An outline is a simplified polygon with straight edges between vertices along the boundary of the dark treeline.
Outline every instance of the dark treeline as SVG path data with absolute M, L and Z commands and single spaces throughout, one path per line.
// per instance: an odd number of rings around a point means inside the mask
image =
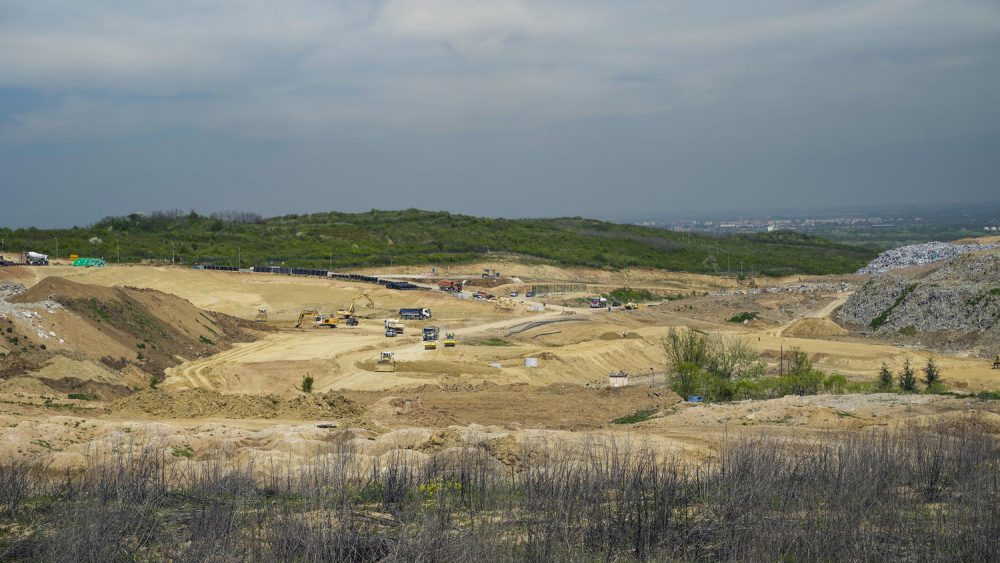
M 278 265 L 306 268 L 334 268 L 405 264 L 446 264 L 482 260 L 486 253 L 512 254 L 558 264 L 607 268 L 652 267 L 707 273 L 821 274 L 850 272 L 867 263 L 876 254 L 871 250 L 835 243 L 799 233 L 781 232 L 715 237 L 577 218 L 537 219 L 496 219 L 418 210 L 290 215 L 265 219 L 256 213 L 229 211 L 202 215 L 192 211 L 175 210 L 105 218 L 90 226 L 64 229 L 0 229 L 0 239 L 7 254 L 30 250 L 63 258 L 71 254 L 103 258 L 111 262 L 168 261 L 191 265 L 197 262 L 231 266 Z
M 772 438 L 730 439 L 716 458 L 692 466 L 637 443 L 595 442 L 577 449 L 554 445 L 526 449 L 500 463 L 482 447 L 440 453 L 416 470 L 402 462 L 355 464 L 349 450 L 336 449 L 316 457 L 316 465 L 299 468 L 229 464 L 224 461 L 165 461 L 164 449 L 125 447 L 108 454 L 80 474 L 49 476 L 26 464 L 0 461 L 0 560 L 66 560 L 94 561 L 159 560 L 212 561 L 267 560 L 290 561 L 562 561 L 694 560 L 783 561 L 987 561 L 1000 551 L 1000 450 L 977 418 L 970 418 L 941 427 L 892 433 L 885 431 L 826 436 L 822 443 L 790 443 Z

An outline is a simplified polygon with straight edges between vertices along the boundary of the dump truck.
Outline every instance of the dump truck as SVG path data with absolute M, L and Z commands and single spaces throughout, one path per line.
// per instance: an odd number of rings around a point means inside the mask
M 462 283 L 448 280 L 443 280 L 438 282 L 438 290 L 446 292 L 460 292 L 462 289 Z
M 434 326 L 423 328 L 423 341 L 434 341 L 438 340 L 439 336 L 439 328 Z
M 254 320 L 255 322 L 264 323 L 268 322 L 268 313 L 265 308 L 259 308 L 256 316 Z
M 423 320 L 432 318 L 431 310 L 426 308 L 404 308 L 399 310 L 399 318 L 407 320 Z
M 396 319 L 387 319 L 384 321 L 384 325 L 386 332 L 386 337 L 393 337 L 404 333 L 404 324 L 400 321 Z

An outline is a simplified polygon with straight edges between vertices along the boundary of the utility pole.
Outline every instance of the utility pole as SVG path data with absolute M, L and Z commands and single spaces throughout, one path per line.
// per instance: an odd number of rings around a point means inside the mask
M 120 239 L 116 238 L 116 246 L 117 264 L 120 265 L 120 247 L 119 240 Z
M 171 261 L 172 265 L 175 265 L 175 250 L 174 241 L 171 241 L 172 256 Z
M 238 269 L 241 268 L 241 248 L 238 244 Z
M 55 237 L 56 249 L 55 255 L 56 259 L 58 259 L 60 254 L 59 253 L 59 241 L 58 237 Z

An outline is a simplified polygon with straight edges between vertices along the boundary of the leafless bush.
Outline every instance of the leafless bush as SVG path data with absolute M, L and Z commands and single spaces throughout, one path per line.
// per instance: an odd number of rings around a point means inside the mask
M 485 447 L 446 450 L 415 467 L 401 457 L 365 464 L 348 447 L 317 456 L 314 464 L 295 467 L 277 462 L 176 461 L 156 447 L 130 447 L 94 456 L 95 462 L 79 475 L 57 476 L 0 463 L 1 525 L 14 524 L 24 532 L 0 537 L 0 559 L 117 561 L 126 559 L 359 561 L 668 560 L 990 560 L 1000 549 L 1000 448 L 974 417 L 950 425 L 899 432 L 879 431 L 836 436 L 808 445 L 764 437 L 729 440 L 715 459 L 699 464 L 685 463 L 643 443 L 610 439 L 592 441 L 577 447 L 556 444 L 524 449 L 515 465 L 501 465 Z

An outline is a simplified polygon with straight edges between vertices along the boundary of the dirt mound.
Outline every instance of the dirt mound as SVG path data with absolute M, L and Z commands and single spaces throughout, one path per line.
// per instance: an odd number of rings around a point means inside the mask
M 787 328 L 782 333 L 783 336 L 803 338 L 818 338 L 832 336 L 840 336 L 847 335 L 848 331 L 828 319 L 818 318 L 804 318 L 795 321 Z
M 291 399 L 283 399 L 276 396 L 228 395 L 203 389 L 192 389 L 178 392 L 169 392 L 161 390 L 149 390 L 140 392 L 116 401 L 108 406 L 109 413 L 120 415 L 130 415 L 172 418 L 212 417 L 231 418 L 289 419 L 346 418 L 358 416 L 363 411 L 355 402 L 336 392 L 298 396 Z
M 48 277 L 10 299 L 12 303 L 57 302 L 66 311 L 50 312 L 52 319 L 38 335 L 59 335 L 59 350 L 79 353 L 92 360 L 100 361 L 112 369 L 119 370 L 130 364 L 157 378 L 162 377 L 165 369 L 182 361 L 215 354 L 230 347 L 230 343 L 254 339 L 249 322 L 201 310 L 184 299 L 154 290 L 125 287 L 108 287 L 78 283 L 57 277 Z

